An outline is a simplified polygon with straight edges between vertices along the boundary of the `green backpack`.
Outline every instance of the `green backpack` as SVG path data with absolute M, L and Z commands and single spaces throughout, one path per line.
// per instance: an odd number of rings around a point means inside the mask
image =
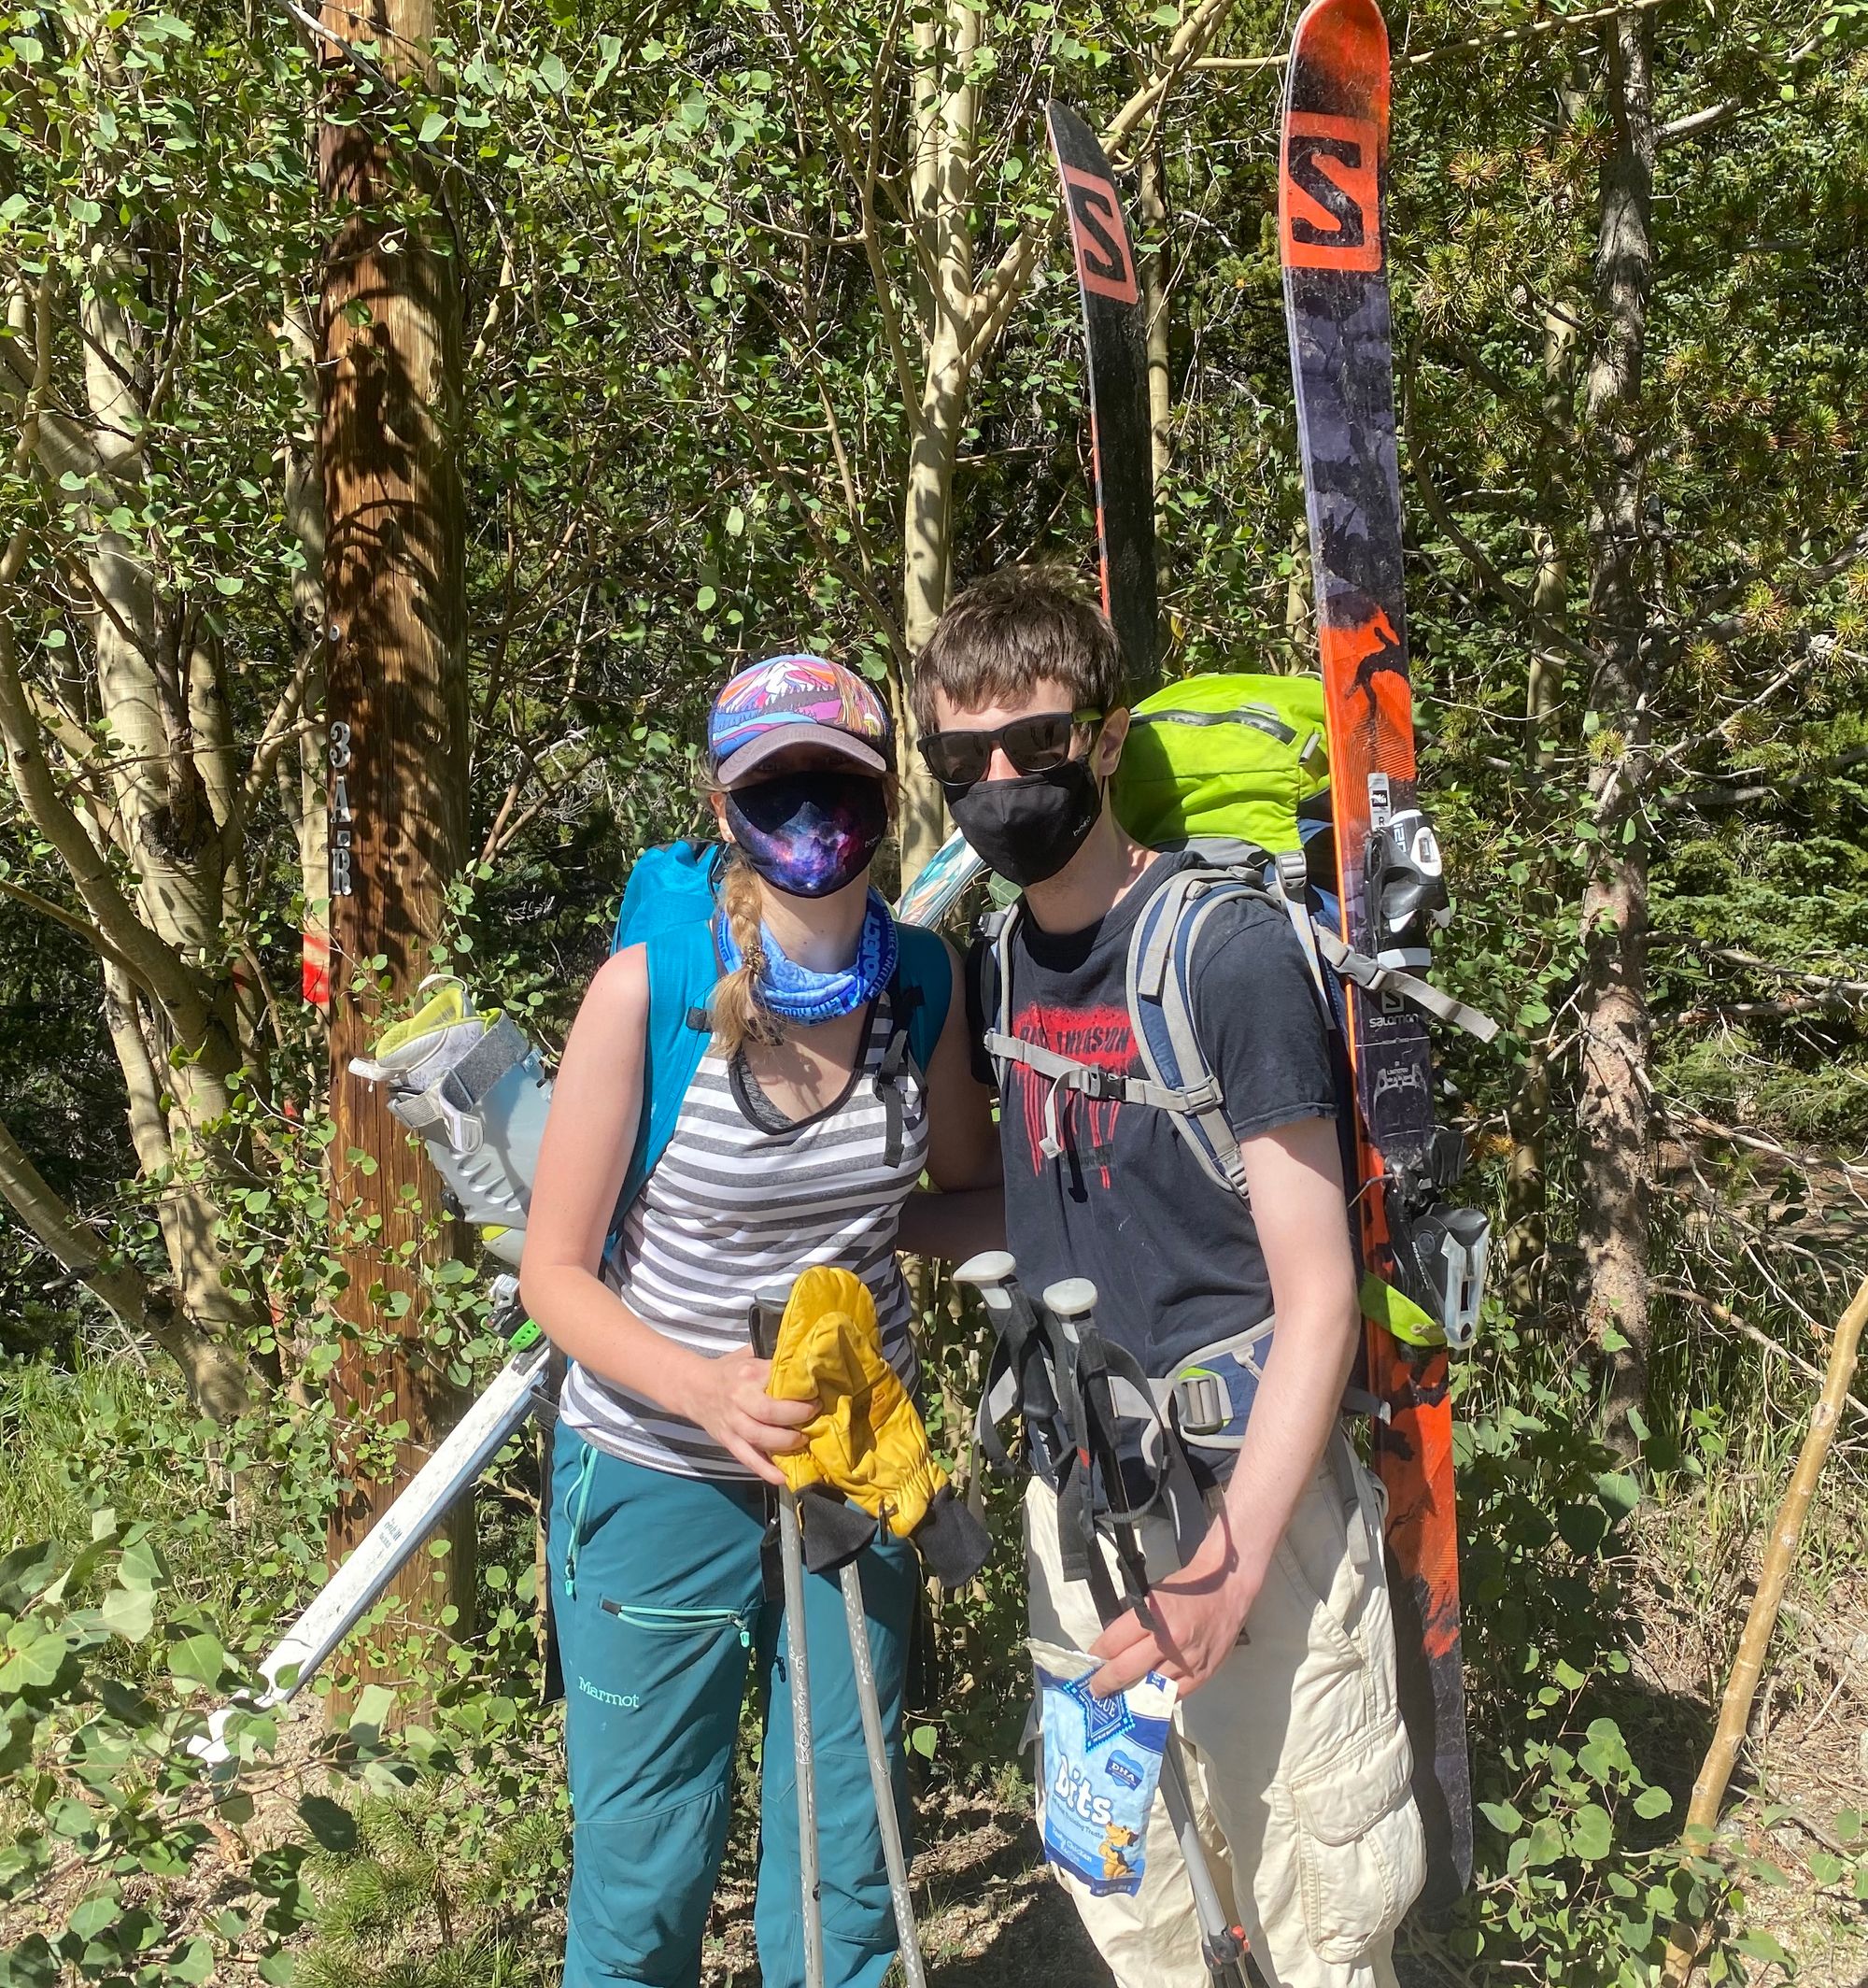
M 1229 674 L 1190 677 L 1158 690 L 1137 704 L 1113 788 L 1117 818 L 1135 839 L 1154 847 L 1210 838 L 1253 845 L 1273 856 L 1301 848 L 1300 815 L 1329 789 L 1323 689 L 1319 676 Z M 1319 810 L 1310 816 L 1320 827 L 1325 818 Z

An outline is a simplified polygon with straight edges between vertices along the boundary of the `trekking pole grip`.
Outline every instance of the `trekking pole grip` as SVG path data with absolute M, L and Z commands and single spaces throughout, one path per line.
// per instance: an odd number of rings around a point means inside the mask
M 1008 1314 L 1012 1310 L 1012 1290 L 1016 1274 L 1015 1259 L 1009 1252 L 998 1250 L 979 1253 L 959 1265 L 953 1273 L 955 1283 L 975 1286 L 988 1309 L 1000 1315 Z

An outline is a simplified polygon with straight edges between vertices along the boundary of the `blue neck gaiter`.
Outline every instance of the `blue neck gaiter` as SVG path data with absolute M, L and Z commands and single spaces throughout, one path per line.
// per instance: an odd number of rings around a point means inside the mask
M 762 928 L 766 967 L 758 987 L 761 1002 L 776 1018 L 806 1026 L 847 1015 L 870 1002 L 893 976 L 899 954 L 895 921 L 881 895 L 870 889 L 855 960 L 849 967 L 827 974 L 795 964 L 781 951 L 769 928 Z M 737 972 L 745 962 L 724 915 L 715 919 L 719 951 L 726 972 Z

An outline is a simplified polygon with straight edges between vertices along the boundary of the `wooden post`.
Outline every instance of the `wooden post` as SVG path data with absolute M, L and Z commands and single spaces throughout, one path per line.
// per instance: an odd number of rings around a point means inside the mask
M 1847 1399 L 1868 1314 L 1868 1278 L 1864 1280 L 1835 1328 L 1821 1390 L 1788 1491 L 1779 1509 L 1721 1704 L 1715 1733 L 1691 1793 L 1685 1829 L 1712 1829 L 1748 1721 L 1781 1602 L 1820 1470 L 1827 1456 Z M 1663 1988 L 1680 1988 L 1691 1973 L 1700 1944 L 1697 1929 L 1677 1923 L 1670 1936 L 1663 1979 Z
M 332 1564 L 353 1546 L 427 1453 L 450 1404 L 413 1341 L 424 1322 L 416 1239 L 440 1214 L 439 1184 L 376 1093 L 347 1072 L 377 1030 L 384 1000 L 404 999 L 430 971 L 449 883 L 465 859 L 467 805 L 462 504 L 453 456 L 460 313 L 456 263 L 433 250 L 432 177 L 414 145 L 379 136 L 396 78 L 424 73 L 434 31 L 433 0 L 329 0 L 321 14 L 323 90 L 318 152 L 318 192 L 334 231 L 325 265 L 318 323 L 319 435 L 327 533 L 324 565 L 332 969 L 333 1200 L 337 1220 L 381 1219 L 374 1238 L 339 1238 L 348 1285 L 338 1309 L 360 1331 L 346 1342 L 333 1376 L 346 1494 L 330 1527 Z M 414 1624 L 438 1624 L 444 1607 L 471 1594 L 471 1513 L 464 1514 L 446 1561 L 415 1555 L 392 1592 Z M 402 1425 L 390 1459 L 360 1466 L 357 1436 Z

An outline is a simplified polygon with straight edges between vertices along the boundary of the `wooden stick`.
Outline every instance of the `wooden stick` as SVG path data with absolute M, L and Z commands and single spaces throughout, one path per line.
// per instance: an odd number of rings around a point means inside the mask
M 1790 1487 L 1779 1509 L 1720 1708 L 1716 1731 L 1692 1791 L 1685 1830 L 1713 1826 L 1748 1721 L 1775 1626 L 1819 1472 L 1833 1441 L 1868 1316 L 1868 1278 L 1864 1280 L 1835 1328 L 1821 1392 L 1802 1445 Z M 1683 1988 L 1697 1958 L 1701 1942 L 1698 1929 L 1677 1921 L 1670 1935 L 1663 1979 L 1663 1988 Z

